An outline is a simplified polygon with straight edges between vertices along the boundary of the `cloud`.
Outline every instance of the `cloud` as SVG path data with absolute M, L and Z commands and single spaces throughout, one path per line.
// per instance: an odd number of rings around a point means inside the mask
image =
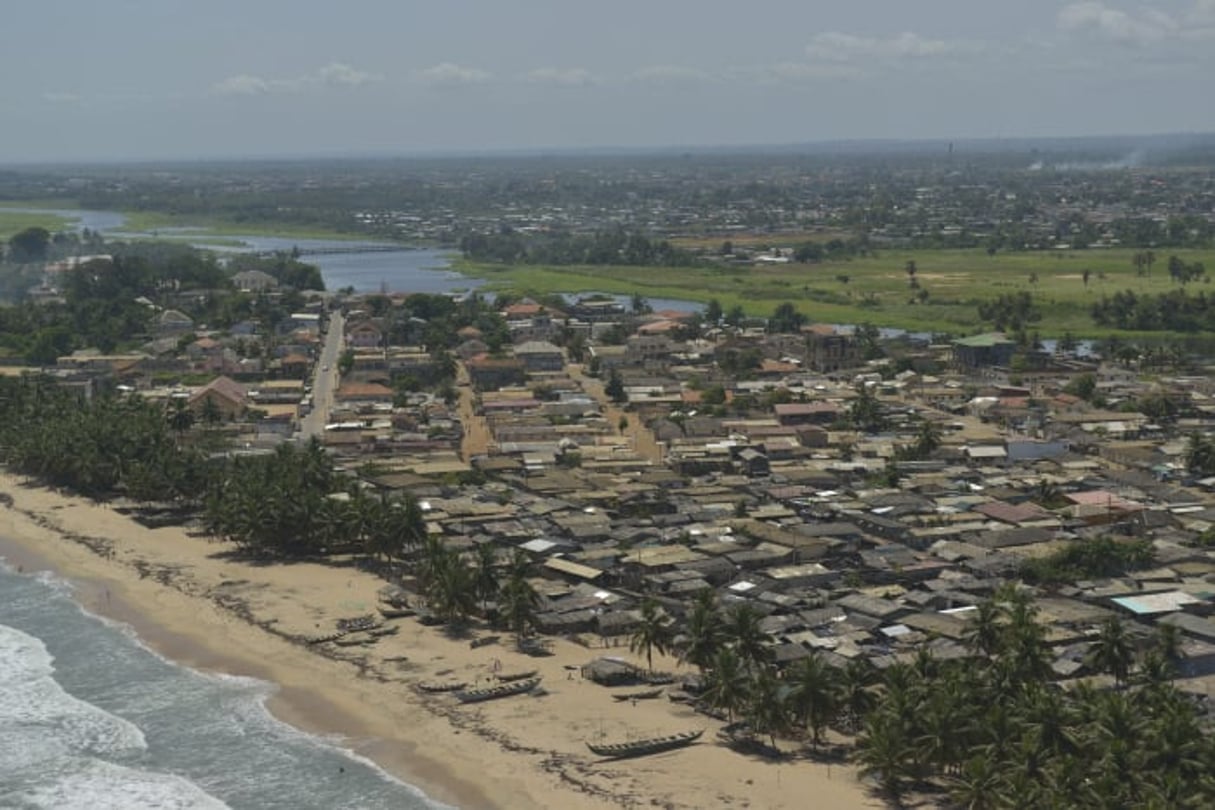
M 77 104 L 84 100 L 82 96 L 78 94 L 70 92 L 46 92 L 41 95 L 44 101 L 55 104 Z
M 271 91 L 271 83 L 259 77 L 246 74 L 241 74 L 229 77 L 213 85 L 212 90 L 216 95 L 244 95 L 249 96 L 265 94 Z
M 339 62 L 333 62 L 323 67 L 316 73 L 315 78 L 321 83 L 333 86 L 346 86 L 355 87 L 384 80 L 383 76 L 359 70 L 347 64 Z
M 859 66 L 840 63 L 812 63 L 788 61 L 772 64 L 734 68 L 728 71 L 728 77 L 736 80 L 763 83 L 777 83 L 852 79 L 861 77 L 864 72 Z
M 548 84 L 566 86 L 585 86 L 595 83 L 595 77 L 586 68 L 538 68 L 527 73 L 524 78 L 527 82 L 535 84 Z
M 630 78 L 635 81 L 658 83 L 679 83 L 705 81 L 712 78 L 707 72 L 694 68 L 676 65 L 653 65 L 641 68 L 633 73 Z
M 1148 10 L 1137 16 L 1109 6 L 1095 0 L 1087 0 L 1067 5 L 1058 12 L 1057 25 L 1061 30 L 1071 32 L 1086 32 L 1120 43 L 1130 45 L 1145 45 L 1155 43 L 1178 33 L 1180 28 L 1177 22 L 1166 13 L 1156 10 Z M 1206 3 L 1201 2 L 1195 7 L 1200 10 Z
M 921 59 L 948 55 L 958 50 L 958 46 L 939 39 L 929 39 L 911 32 L 905 32 L 886 38 L 863 37 L 839 32 L 826 32 L 815 35 L 805 49 L 806 55 L 812 60 L 830 62 L 845 62 L 899 59 Z
M 353 88 L 384 80 L 382 75 L 362 71 L 342 62 L 332 62 L 310 73 L 292 78 L 268 78 L 247 74 L 232 75 L 213 85 L 211 89 L 213 94 L 227 96 L 254 96 L 274 93 L 297 92 L 327 88 Z
M 433 86 L 447 86 L 481 84 L 491 80 L 492 76 L 489 72 L 476 68 L 464 66 L 449 62 L 444 62 L 418 71 L 414 71 L 413 76 L 416 81 Z

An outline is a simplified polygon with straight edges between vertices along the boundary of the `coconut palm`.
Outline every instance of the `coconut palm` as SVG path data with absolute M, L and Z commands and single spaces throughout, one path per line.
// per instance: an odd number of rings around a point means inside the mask
M 680 646 L 680 661 L 696 665 L 702 673 L 707 669 L 723 642 L 723 626 L 714 591 L 706 587 L 697 596 L 688 615 Z
M 500 587 L 498 596 L 502 615 L 504 616 L 510 629 L 515 633 L 517 639 L 525 638 L 535 626 L 538 607 L 541 601 L 540 596 L 525 575 L 526 569 L 513 564 L 505 584 Z
M 989 755 L 981 753 L 968 759 L 957 776 L 950 780 L 949 796 L 957 806 L 969 810 L 995 810 L 1006 806 L 1007 793 L 1003 790 L 1004 786 L 1000 767 Z
M 759 671 L 751 682 L 746 701 L 746 718 L 756 733 L 767 734 L 772 748 L 776 750 L 776 735 L 785 731 L 788 726 L 788 714 L 786 710 L 787 690 L 770 670 L 764 669 Z
M 1003 635 L 1001 607 L 993 600 L 985 600 L 978 605 L 974 612 L 970 614 L 964 637 L 968 646 L 972 651 L 988 657 L 994 656 L 999 649 Z
M 863 719 L 871 710 L 877 701 L 873 690 L 876 680 L 876 670 L 866 658 L 857 657 L 849 661 L 839 673 L 839 704 L 846 714 L 848 727 L 854 729 L 859 727 Z
M 740 656 L 730 647 L 722 647 L 718 651 L 709 670 L 704 698 L 708 705 L 715 709 L 726 712 L 728 721 L 733 722 L 735 713 L 746 704 L 751 682 L 746 668 Z
M 871 716 L 867 722 L 864 733 L 857 741 L 857 757 L 860 765 L 859 772 L 862 777 L 876 779 L 881 788 L 896 804 L 900 802 L 904 789 L 904 780 L 912 775 L 915 751 L 898 718 L 883 712 Z
M 483 543 L 476 546 L 475 551 L 475 563 L 474 586 L 483 613 L 486 609 L 487 603 L 493 600 L 499 595 L 500 587 L 497 572 L 497 552 L 492 543 Z
M 659 604 L 650 596 L 642 601 L 640 622 L 630 638 L 630 652 L 644 654 L 647 661 L 647 668 L 653 672 L 652 658 L 654 651 L 664 655 L 671 646 L 672 634 L 670 619 L 662 610 Z
M 1111 617 L 1102 624 L 1100 633 L 1086 656 L 1086 663 L 1095 669 L 1112 675 L 1118 685 L 1124 684 L 1134 660 L 1134 648 L 1121 620 L 1116 617 Z
M 727 645 L 732 647 L 746 666 L 753 670 L 766 664 L 772 659 L 771 636 L 761 629 L 761 615 L 749 604 L 743 603 L 726 612 L 723 630 Z
M 823 729 L 833 720 L 839 707 L 838 671 L 825 662 L 817 652 L 812 652 L 809 656 L 798 660 L 785 673 L 785 678 L 790 687 L 790 703 L 793 715 L 805 727 L 811 731 L 813 744 L 817 746 L 820 742 Z

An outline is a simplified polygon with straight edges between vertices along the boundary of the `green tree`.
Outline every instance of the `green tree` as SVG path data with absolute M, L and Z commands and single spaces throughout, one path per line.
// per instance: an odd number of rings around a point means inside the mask
M 811 731 L 813 743 L 817 746 L 821 740 L 822 731 L 834 718 L 839 706 L 838 673 L 822 659 L 816 651 L 795 662 L 786 673 L 785 677 L 791 688 L 790 700 L 794 715 L 800 723 Z
M 618 404 L 626 402 L 628 398 L 621 376 L 614 367 L 610 372 L 608 381 L 605 386 L 604 391 L 613 402 Z
M 641 612 L 640 620 L 630 639 L 630 652 L 645 654 L 647 662 L 647 668 L 653 672 L 652 657 L 654 651 L 664 655 L 671 646 L 672 632 L 670 619 L 652 597 L 648 597 L 642 601 L 640 608 Z
M 10 262 L 19 264 L 45 261 L 51 240 L 51 233 L 45 228 L 34 226 L 25 229 L 13 235 L 8 242 L 8 258 Z
M 681 661 L 697 666 L 702 673 L 708 668 L 724 642 L 722 619 L 718 606 L 715 593 L 711 588 L 705 588 L 699 592 L 687 617 L 685 628 L 679 645 Z

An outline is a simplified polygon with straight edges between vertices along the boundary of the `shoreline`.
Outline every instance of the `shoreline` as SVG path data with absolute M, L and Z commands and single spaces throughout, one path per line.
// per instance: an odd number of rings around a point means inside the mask
M 581 810 L 616 808 L 803 807 L 805 795 L 817 795 L 832 808 L 881 807 L 847 765 L 828 766 L 804 761 L 760 762 L 708 741 L 719 724 L 685 706 L 660 700 L 616 704 L 607 689 L 576 677 L 578 667 L 600 654 L 625 654 L 625 648 L 593 650 L 556 638 L 554 656 L 530 659 L 507 644 L 471 649 L 467 638 L 455 639 L 411 619 L 393 621 L 399 630 L 370 649 L 305 647 L 298 639 L 332 627 L 338 617 L 371 612 L 383 580 L 352 565 L 304 563 L 262 565 L 229 559 L 225 545 L 191 536 L 179 527 L 148 529 L 106 505 L 36 487 L 7 472 L 0 472 L 0 491 L 12 495 L 13 506 L 0 509 L 0 555 L 27 572 L 45 568 L 74 584 L 74 599 L 88 611 L 131 626 L 141 642 L 170 661 L 202 671 L 254 677 L 274 685 L 266 706 L 274 717 L 305 732 L 323 735 L 439 802 L 461 808 L 557 807 Z M 448 696 L 426 696 L 411 687 L 427 679 L 483 680 L 496 665 L 510 671 L 540 668 L 547 694 L 460 707 Z M 706 741 L 678 752 L 621 763 L 596 760 L 584 747 L 588 739 L 618 740 L 690 730 L 706 728 Z
M 239 653 L 221 650 L 197 628 L 186 634 L 139 609 L 125 580 L 89 570 L 68 555 L 42 553 L 42 547 L 31 546 L 27 541 L 6 531 L 0 534 L 0 555 L 10 567 L 27 576 L 44 570 L 71 584 L 73 600 L 88 613 L 129 627 L 141 644 L 176 665 L 204 673 L 255 678 L 269 685 L 271 692 L 265 701 L 266 710 L 277 720 L 307 734 L 315 735 L 370 761 L 394 779 L 422 792 L 428 799 L 456 807 L 496 807 L 481 788 L 463 780 L 445 766 L 413 748 L 408 751 L 393 751 L 380 739 L 373 739 L 364 719 L 350 713 L 313 687 L 299 685 L 289 686 L 276 679 L 276 673 L 256 660 L 251 651 L 242 647 Z M 199 624 L 211 625 L 205 618 Z

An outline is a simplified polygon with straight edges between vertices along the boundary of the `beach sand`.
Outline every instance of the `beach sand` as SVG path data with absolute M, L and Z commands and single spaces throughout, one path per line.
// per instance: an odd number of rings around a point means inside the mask
M 338 618 L 373 612 L 383 580 L 354 566 L 291 563 L 260 565 L 231 559 L 226 545 L 190 535 L 178 527 L 148 529 L 104 505 L 27 485 L 23 478 L 2 473 L 0 491 L 12 495 L 13 506 L 0 509 L 0 556 L 28 571 L 50 569 L 77 584 L 77 597 L 89 610 L 130 624 L 145 643 L 170 659 L 198 669 L 261 678 L 280 686 L 268 707 L 277 717 L 306 731 L 339 735 L 344 744 L 439 800 L 464 808 L 737 808 L 882 807 L 857 780 L 852 766 L 830 766 L 789 758 L 776 762 L 745 756 L 716 743 L 719 722 L 664 699 L 617 703 L 608 689 L 580 679 L 577 668 L 602 653 L 630 657 L 627 648 L 592 649 L 554 638 L 553 656 L 532 658 L 515 651 L 509 640 L 476 648 L 408 618 L 389 621 L 400 630 L 369 647 L 304 646 L 296 639 L 331 632 Z M 419 681 L 452 679 L 487 684 L 495 666 L 506 672 L 539 669 L 546 695 L 521 696 L 464 707 L 449 695 L 423 695 L 413 687 Z M 699 745 L 646 758 L 612 762 L 598 760 L 583 744 L 588 740 L 618 741 L 698 729 L 707 730 Z M 656 668 L 676 669 L 674 660 L 655 658 Z

